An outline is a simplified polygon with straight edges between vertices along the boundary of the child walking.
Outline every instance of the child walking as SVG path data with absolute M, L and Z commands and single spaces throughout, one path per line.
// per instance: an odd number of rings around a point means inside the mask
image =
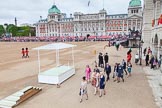
M 129 74 L 128 75 L 129 78 L 131 76 L 132 66 L 132 65 L 129 61 L 128 67 L 127 65 L 127 70 Z

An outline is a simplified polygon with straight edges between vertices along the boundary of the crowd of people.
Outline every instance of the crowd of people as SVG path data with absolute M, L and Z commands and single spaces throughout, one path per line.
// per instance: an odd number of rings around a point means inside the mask
M 103 53 L 100 52 L 98 56 L 98 64 L 95 60 L 94 66 L 95 64 L 93 71 L 89 65 L 87 65 L 85 71 L 85 75 L 82 79 L 80 90 L 79 94 L 81 98 L 80 101 L 81 103 L 83 100 L 83 96 L 86 95 L 86 100 L 88 100 L 88 96 L 87 87 L 88 84 L 91 84 L 94 89 L 94 95 L 99 95 L 99 97 L 103 97 L 101 96 L 106 95 L 106 89 L 105 91 L 106 82 L 109 82 L 111 76 L 110 75 L 112 72 L 112 77 L 114 82 L 120 83 L 122 80 L 122 82 L 126 81 L 123 79 L 126 77 L 130 77 L 131 75 L 132 70 L 131 57 L 131 49 L 130 49 L 127 54 L 127 60 L 122 59 L 121 63 L 115 63 L 113 70 L 112 67 L 109 62 L 109 57 L 108 53 L 103 54 Z
M 159 58 L 159 60 L 155 54 L 154 56 L 150 47 L 146 48 L 148 47 L 144 48 L 143 53 L 143 54 L 145 58 L 145 64 L 146 66 L 150 66 L 151 69 L 158 69 L 160 67 L 161 63 L 161 57 L 162 57 L 160 54 Z M 138 63 L 141 58 L 140 59 L 138 52 L 135 56 L 135 63 L 138 64 Z
M 5 41 L 10 42 L 66 42 L 64 41 L 68 42 L 71 41 L 69 42 L 74 41 L 102 41 L 113 40 L 117 39 L 115 40 L 124 40 L 128 39 L 128 36 L 124 35 L 125 36 L 121 35 L 113 35 L 109 36 L 42 36 L 38 37 L 34 36 L 28 37 L 30 36 L 22 37 L 24 36 L 16 37 L 0 37 L 0 41 L 7 42 Z
M 160 67 L 161 63 L 161 54 L 159 58 L 159 60 L 155 54 L 154 56 L 150 47 L 149 46 L 147 50 L 147 47 L 146 47 L 143 52 L 143 53 L 145 57 L 145 62 L 146 66 L 150 66 L 151 69 L 156 69 Z

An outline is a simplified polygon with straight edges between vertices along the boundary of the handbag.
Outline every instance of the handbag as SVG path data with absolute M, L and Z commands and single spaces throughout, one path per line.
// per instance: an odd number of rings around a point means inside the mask
M 97 82 L 96 78 L 93 78 L 92 81 L 91 85 L 92 83 L 92 86 L 95 86 Z

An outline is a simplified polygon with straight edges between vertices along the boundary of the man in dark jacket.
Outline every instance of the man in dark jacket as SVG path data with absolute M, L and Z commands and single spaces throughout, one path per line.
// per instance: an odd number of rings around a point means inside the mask
M 147 54 L 145 60 L 146 62 L 146 66 L 150 65 L 149 64 L 149 54 Z
M 98 67 L 104 68 L 103 67 L 103 63 L 104 65 L 103 61 L 103 57 L 102 53 L 99 53 L 98 60 L 99 58 L 99 62 Z
M 109 76 L 111 72 L 111 66 L 107 63 L 105 66 L 104 72 L 105 71 L 107 75 L 107 80 L 105 81 L 107 81 L 111 78 Z
M 118 70 L 118 79 L 117 77 L 118 83 L 120 82 L 120 78 L 122 78 L 123 83 L 124 82 L 123 71 L 123 66 L 121 65 L 119 65 Z
M 123 69 L 124 70 L 126 75 L 128 74 L 126 70 L 126 63 L 124 59 L 123 59 L 122 63 Z
M 107 52 L 104 57 L 105 65 L 105 67 L 108 62 L 109 58 L 108 53 Z

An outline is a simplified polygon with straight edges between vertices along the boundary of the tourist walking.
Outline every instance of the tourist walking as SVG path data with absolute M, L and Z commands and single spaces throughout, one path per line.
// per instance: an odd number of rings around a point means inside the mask
M 156 56 L 154 56 L 153 67 L 153 69 L 156 69 L 158 65 L 158 60 Z
M 148 52 L 145 58 L 146 66 L 150 65 L 149 64 L 149 55 Z
M 132 68 L 132 64 L 130 63 L 128 63 L 127 70 L 129 74 L 128 75 L 129 78 L 131 76 Z
M 149 46 L 148 51 L 147 53 L 150 54 L 152 52 L 150 47 Z
M 117 81 L 119 84 L 120 80 L 120 77 L 124 83 L 123 69 L 123 66 L 119 64 L 118 69 L 117 73 L 118 71 L 118 76 Z
M 100 53 L 98 58 L 99 60 L 99 67 L 103 68 L 104 66 L 103 57 L 102 53 Z
M 136 66 L 139 60 L 139 55 L 137 53 L 135 56 L 135 60 Z
M 82 79 L 80 90 L 80 93 L 79 93 L 81 97 L 80 102 L 80 104 L 83 100 L 83 96 L 86 95 L 86 100 L 88 100 L 87 86 L 87 83 L 85 75 Z
M 144 56 L 146 55 L 147 47 L 146 47 L 143 52 Z
M 100 93 L 99 97 L 102 97 L 103 93 L 105 95 L 106 94 L 105 87 L 105 83 L 106 85 L 105 79 L 104 72 L 101 72 L 100 75 L 100 86 L 99 84 L 100 88 Z
M 114 83 L 117 79 L 118 73 L 118 63 L 115 63 L 113 75 Z
M 89 65 L 87 65 L 85 71 L 86 75 L 86 79 L 89 84 L 90 80 L 91 68 L 90 69 Z
M 107 52 L 104 56 L 105 65 L 108 63 L 109 57 Z
M 110 76 L 109 78 L 111 71 L 111 66 L 107 63 L 105 66 L 104 72 L 105 71 L 107 75 L 107 77 L 106 81 L 110 80 Z
M 98 67 L 96 66 L 95 65 L 94 72 L 100 73 L 100 71 Z
M 92 76 L 92 80 L 91 83 L 94 88 L 94 95 L 96 95 L 98 91 L 99 85 L 99 80 L 100 74 L 97 72 L 93 72 Z
M 154 56 L 152 56 L 150 60 L 151 68 L 152 70 L 154 67 L 153 65 L 154 61 Z
M 126 75 L 127 75 L 126 67 L 126 63 L 124 59 L 123 59 L 122 63 L 123 69 L 124 70 Z

